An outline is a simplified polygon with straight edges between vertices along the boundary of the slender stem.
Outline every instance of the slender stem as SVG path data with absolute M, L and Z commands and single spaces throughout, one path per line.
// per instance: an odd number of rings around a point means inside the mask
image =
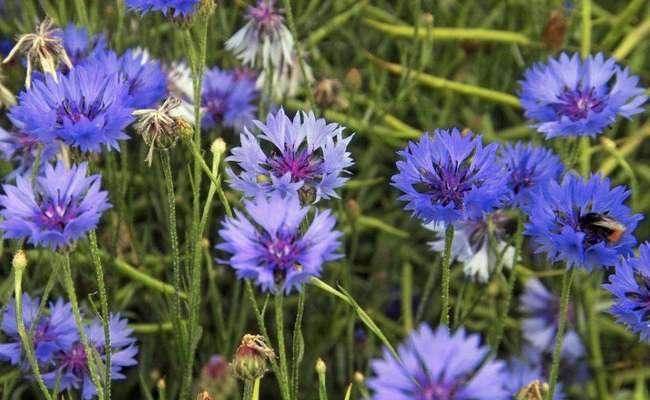
M 28 361 L 30 365 L 38 386 L 44 398 L 48 400 L 53 400 L 43 380 L 33 348 L 33 343 L 29 335 L 28 335 L 24 324 L 22 302 L 22 279 L 24 271 L 24 265 L 23 267 L 14 269 L 15 312 L 17 330 Z M 37 324 L 37 321 L 32 321 L 32 324 Z
M 594 280 L 588 279 L 583 288 L 583 298 L 587 323 L 587 327 L 589 340 L 589 346 L 591 357 L 592 369 L 594 370 L 597 393 L 600 400 L 607 399 L 608 395 L 607 381 L 604 364 L 600 338 L 600 332 L 597 319 L 597 314 L 595 308 L 595 300 L 594 292 L 598 290 L 600 279 Z M 600 274 L 596 272 L 595 276 L 600 278 Z
M 275 294 L 275 303 L 274 301 L 275 309 L 276 331 L 278 346 L 279 372 L 279 383 L 283 399 L 291 400 L 290 388 L 289 390 L 287 357 L 285 344 L 283 307 L 284 293 L 279 287 Z
M 105 343 L 104 349 L 105 355 L 104 361 L 105 365 L 104 387 L 105 391 L 105 399 L 110 400 L 111 396 L 111 348 L 112 350 L 109 321 L 110 323 L 110 317 L 107 292 L 105 283 L 104 272 L 97 241 L 96 233 L 93 229 L 89 234 L 89 239 L 92 261 L 95 268 L 97 282 L 100 298 L 101 320 L 104 333 Z
M 172 256 L 172 281 L 174 289 L 173 300 L 173 319 L 175 326 L 176 335 L 178 335 L 181 343 L 185 342 L 181 323 L 182 319 L 180 295 L 181 289 L 180 254 L 178 242 L 176 216 L 176 204 L 172 170 L 169 154 L 167 150 L 161 150 L 160 153 L 161 162 L 165 183 L 167 197 L 169 233 Z
M 303 358 L 304 346 L 302 328 L 302 323 L 304 311 L 306 293 L 306 289 L 303 289 L 299 294 L 297 311 L 292 340 L 292 376 L 291 383 L 293 399 L 299 399 L 299 380 L 300 366 Z
M 549 390 L 545 400 L 551 400 L 557 383 L 561 356 L 562 345 L 567 322 L 571 286 L 575 275 L 575 268 L 571 268 L 570 270 L 565 272 L 563 276 L 561 297 L 560 300 L 560 312 L 558 328 L 555 341 L 551 368 L 549 376 Z
M 410 262 L 407 261 L 403 263 L 402 272 L 402 303 L 403 323 L 404 333 L 407 334 L 411 332 L 414 326 L 413 317 L 412 297 L 413 279 L 413 268 Z
M 86 7 L 85 2 L 87 0 L 75 0 L 75 6 L 80 25 L 88 27 L 89 25 L 88 16 Z
M 190 279 L 191 283 L 189 297 L 189 326 L 187 342 L 188 348 L 185 363 L 185 369 L 181 387 L 181 399 L 189 398 L 193 374 L 194 354 L 199 341 L 198 334 L 200 327 L 199 315 L 201 300 L 201 277 L 202 273 L 201 262 L 201 234 L 200 230 L 201 206 L 201 164 L 202 158 L 195 153 L 194 158 L 192 178 L 192 217 L 189 235 L 192 245 Z M 192 33 L 188 31 L 186 37 L 192 72 L 194 107 L 195 124 L 194 145 L 200 152 L 201 146 L 201 94 L 203 75 L 205 65 L 209 16 L 201 15 L 197 18 L 196 25 L 198 33 L 198 52 L 193 45 Z
M 591 19 L 592 7 L 591 0 L 582 0 L 581 13 L 582 24 L 581 27 L 581 55 L 584 59 L 589 56 L 591 49 L 591 43 L 592 23 Z
M 294 19 L 290 0 L 283 0 L 283 5 L 290 31 L 295 41 L 296 54 L 298 61 L 300 72 L 302 75 L 302 81 L 307 93 L 307 99 L 311 109 L 313 109 L 315 105 L 314 93 L 311 89 L 306 72 L 307 71 L 303 57 L 302 45 L 298 38 L 296 25 Z
M 78 302 L 70 265 L 70 256 L 67 252 L 63 255 L 64 259 L 63 267 L 64 271 L 64 285 L 68 295 L 79 334 L 84 348 L 88 370 L 89 370 L 91 380 L 96 387 L 97 393 L 100 400 L 104 399 L 104 393 L 99 376 L 97 372 L 97 366 L 94 358 L 95 350 L 91 348 L 89 341 L 87 337 L 79 308 Z
M 243 393 L 242 400 L 252 400 L 253 397 L 253 393 L 254 381 L 250 380 L 245 380 L 244 383 L 244 389 Z
M 517 226 L 514 239 L 515 245 L 513 254 L 511 271 L 508 277 L 507 287 L 503 304 L 497 323 L 494 346 L 492 346 L 494 355 L 498 353 L 499 347 L 503 339 L 505 321 L 508 315 L 517 274 L 516 269 L 523 242 L 523 217 L 518 214 L 516 218 Z
M 442 289 L 441 300 L 442 304 L 441 315 L 441 324 L 449 327 L 450 320 L 449 309 L 450 276 L 451 252 L 453 242 L 454 228 L 452 224 L 448 224 L 445 233 L 445 247 L 442 259 Z

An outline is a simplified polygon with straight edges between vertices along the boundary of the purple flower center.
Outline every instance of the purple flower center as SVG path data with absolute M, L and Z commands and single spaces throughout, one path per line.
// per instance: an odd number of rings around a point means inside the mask
M 580 89 L 570 90 L 566 89 L 559 97 L 559 102 L 550 104 L 554 110 L 562 116 L 566 116 L 573 121 L 577 121 L 586 118 L 589 112 L 600 113 L 605 107 L 606 96 L 599 96 L 594 93 L 594 88 L 587 90 Z
M 203 101 L 208 113 L 211 115 L 215 123 L 219 123 L 223 121 L 225 116 L 226 108 L 226 103 L 222 94 L 212 94 L 209 96 L 204 96 Z
M 92 120 L 99 114 L 107 109 L 107 105 L 104 104 L 102 100 L 102 96 L 98 96 L 93 102 L 87 103 L 85 96 L 82 96 L 80 101 L 76 102 L 71 101 L 68 99 L 64 99 L 57 109 L 56 112 L 56 124 L 62 127 L 66 119 L 76 124 L 84 118 Z
M 262 30 L 268 31 L 272 30 L 282 23 L 283 18 L 279 12 L 275 8 L 275 0 L 260 0 L 255 7 L 249 7 L 248 12 L 248 16 L 258 24 Z
M 26 152 L 31 152 L 36 149 L 39 143 L 38 139 L 24 132 L 20 132 L 16 135 L 17 139 L 16 140 L 19 147 L 21 147 Z
M 640 273 L 635 273 L 635 279 L 638 283 L 639 289 L 637 292 L 625 292 L 625 297 L 637 304 L 631 309 L 635 312 L 643 312 L 642 320 L 646 321 L 650 320 L 650 278 Z
M 301 249 L 296 242 L 295 234 L 283 232 L 279 232 L 273 237 L 263 238 L 261 241 L 266 251 L 263 257 L 268 264 L 272 267 L 276 280 L 281 281 L 285 278 L 288 270 L 299 268 L 299 264 L 297 261 Z
M 305 150 L 294 151 L 286 149 L 283 153 L 277 156 L 269 158 L 268 163 L 273 174 L 277 177 L 281 177 L 288 173 L 291 175 L 291 182 L 308 181 L 314 181 L 318 176 L 322 161 L 310 154 Z
M 60 356 L 60 366 L 64 369 L 73 374 L 79 376 L 84 375 L 87 371 L 87 366 L 86 353 L 82 343 L 76 343 L 68 352 L 64 353 Z
M 445 165 L 441 166 L 437 164 L 433 164 L 434 174 L 427 171 L 421 171 L 424 179 L 423 186 L 423 192 L 429 194 L 432 198 L 432 202 L 446 206 L 451 203 L 458 209 L 463 209 L 464 205 L 464 194 L 473 188 L 470 182 L 470 170 L 465 166 L 449 162 Z
M 421 382 L 419 392 L 414 399 L 419 400 L 452 400 L 455 398 L 456 390 L 456 385 L 440 383 L 436 382 L 432 382 L 428 380 L 418 380 Z
M 63 231 L 67 224 L 79 215 L 79 208 L 76 201 L 74 199 L 70 199 L 66 202 L 58 201 L 48 201 L 44 202 L 40 209 L 36 214 L 34 218 L 35 222 L 51 230 Z
M 534 166 L 531 170 L 519 169 L 512 171 L 510 176 L 512 189 L 515 194 L 517 194 L 521 191 L 525 189 L 529 188 L 533 185 L 533 181 L 532 177 L 534 173 Z

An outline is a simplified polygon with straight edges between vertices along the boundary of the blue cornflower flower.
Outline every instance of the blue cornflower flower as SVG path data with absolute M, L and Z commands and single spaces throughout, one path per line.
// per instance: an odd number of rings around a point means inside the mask
M 34 354 L 39 364 L 47 365 L 52 362 L 57 352 L 66 351 L 71 348 L 74 342 L 78 340 L 78 336 L 70 303 L 65 303 L 60 298 L 55 302 L 50 302 L 49 306 L 45 308 L 45 312 L 37 320 L 40 301 L 38 297 L 32 298 L 25 292 L 22 297 L 23 318 L 27 332 L 33 330 L 33 342 Z M 27 360 L 23 358 L 22 345 L 17 331 L 16 320 L 15 300 L 13 298 L 8 305 L 2 318 L 0 329 L 7 337 L 9 342 L 0 344 L 0 359 L 6 359 L 13 365 L 27 365 Z
M 639 334 L 642 341 L 650 342 L 650 244 L 646 242 L 639 247 L 639 256 L 623 260 L 616 266 L 615 273 L 609 276 L 609 283 L 602 286 L 616 297 L 616 301 L 609 312 L 616 317 L 619 322 L 625 325 L 633 332 Z
M 143 14 L 153 11 L 158 11 L 167 16 L 184 18 L 187 17 L 192 16 L 195 11 L 196 6 L 199 4 L 200 0 L 126 0 L 126 6 Z
M 560 158 L 547 148 L 517 142 L 516 144 L 507 143 L 501 148 L 500 160 L 504 167 L 508 175 L 507 185 L 511 192 L 509 203 L 515 207 L 524 207 L 529 204 L 531 195 L 534 191 L 541 190 L 547 186 L 550 181 L 559 179 L 564 170 L 564 166 Z
M 105 75 L 102 68 L 93 68 L 77 66 L 66 75 L 59 73 L 57 82 L 51 75 L 45 76 L 43 81 L 36 80 L 31 90 L 20 92 L 18 104 L 10 109 L 9 117 L 16 126 L 37 137 L 41 143 L 47 143 L 58 138 L 70 146 L 77 147 L 84 152 L 100 152 L 103 144 L 109 148 L 118 148 L 118 141 L 129 138 L 123 130 L 134 120 L 130 113 L 134 110 L 125 104 L 128 94 L 128 87 L 118 79 L 117 74 Z
M 118 57 L 116 53 L 110 50 L 98 52 L 84 64 L 107 75 L 117 74 L 120 81 L 126 85 L 128 94 L 125 98 L 125 104 L 129 107 L 140 109 L 151 108 L 164 99 L 167 94 L 167 77 L 159 61 L 151 59 L 147 52 L 140 49 L 134 50 L 130 49 Z
M 304 232 L 300 233 L 300 226 L 309 211 L 308 207 L 301 207 L 298 196 L 281 197 L 278 193 L 269 197 L 260 196 L 254 201 L 244 201 L 244 207 L 250 219 L 241 212 L 235 211 L 235 217 L 226 219 L 219 234 L 223 242 L 215 247 L 232 255 L 225 262 L 235 269 L 239 278 L 252 278 L 263 291 L 283 290 L 287 294 L 295 289 L 300 290 L 302 285 L 313 276 L 319 276 L 324 263 L 340 258 L 338 251 L 341 233 L 334 229 L 336 220 L 329 210 L 315 213 L 312 221 Z
M 525 316 L 522 321 L 523 336 L 536 351 L 543 353 L 552 353 L 559 322 L 560 310 L 560 299 L 555 295 L 547 290 L 538 279 L 532 278 L 526 282 L 525 290 L 520 297 L 520 310 Z M 561 357 L 570 361 L 574 361 L 583 356 L 585 351 L 580 337 L 574 328 L 575 322 L 574 306 L 570 302 L 566 332 L 563 342 Z
M 462 328 L 452 334 L 443 325 L 433 332 L 428 325 L 422 325 L 419 329 L 412 332 L 405 343 L 399 347 L 398 351 L 402 364 L 385 348 L 383 358 L 371 360 L 371 367 L 376 375 L 368 380 L 368 386 L 374 392 L 372 400 L 432 400 L 436 399 L 455 400 L 503 400 L 510 399 L 506 386 L 507 374 L 505 362 L 498 360 L 485 360 L 491 352 L 489 348 L 480 344 L 480 336 L 469 334 Z
M 100 35 L 94 36 L 89 33 L 87 28 L 82 26 L 77 26 L 70 22 L 63 31 L 58 33 L 63 42 L 67 54 L 73 65 L 77 65 L 83 60 L 90 55 L 100 51 L 104 51 L 107 47 L 107 43 L 105 35 Z
M 37 178 L 36 189 L 32 186 L 29 177 L 16 176 L 16 186 L 7 184 L 2 186 L 5 194 L 0 196 L 0 214 L 4 219 L 0 224 L 5 238 L 24 239 L 37 246 L 49 247 L 55 250 L 70 245 L 96 227 L 103 212 L 111 207 L 108 201 L 108 192 L 100 190 L 102 178 L 98 175 L 87 176 L 87 164 L 83 163 L 66 170 L 63 162 L 59 161 L 55 167 L 47 163 L 44 175 Z
M 432 136 L 425 133 L 418 142 L 409 142 L 407 148 L 397 153 L 404 159 L 397 161 L 398 174 L 392 177 L 392 185 L 404 193 L 399 199 L 407 202 L 405 209 L 410 211 L 426 223 L 436 222 L 453 223 L 469 219 L 481 219 L 483 215 L 499 205 L 507 193 L 506 178 L 501 166 L 496 162 L 496 143 L 483 147 L 481 136 L 471 134 L 463 135 L 455 128 L 450 131 L 437 129 Z
M 255 80 L 245 75 L 239 74 L 235 71 L 220 70 L 217 66 L 205 72 L 202 91 L 203 125 L 207 128 L 211 128 L 220 123 L 227 127 L 240 128 L 251 125 L 256 109 L 254 102 L 257 95 Z
M 594 137 L 616 121 L 618 115 L 628 118 L 643 111 L 642 105 L 648 98 L 643 95 L 644 89 L 638 86 L 639 77 L 630 74 L 628 68 L 624 69 L 611 58 L 605 60 L 603 54 L 599 53 L 582 61 L 577 53 L 571 57 L 562 53 L 558 59 L 549 58 L 548 64 L 536 64 L 525 72 L 525 79 L 521 83 L 521 102 L 525 110 L 526 117 L 532 120 L 536 129 L 548 138 L 572 136 L 589 136 Z
M 522 397 L 526 399 L 530 398 L 534 400 L 536 394 L 544 394 L 541 390 L 546 381 L 546 377 L 540 365 L 533 365 L 521 359 L 513 358 L 508 363 L 508 368 L 509 378 L 505 383 L 511 399 L 519 399 L 518 395 L 522 393 L 530 394 L 532 397 Z M 565 397 L 562 391 L 562 385 L 557 383 L 552 400 L 563 400 Z
M 246 127 L 240 137 L 241 145 L 232 149 L 232 155 L 226 159 L 236 163 L 240 169 L 237 173 L 229 169 L 229 182 L 233 188 L 242 191 L 246 197 L 255 197 L 262 193 L 280 193 L 284 194 L 299 192 L 303 200 L 314 201 L 324 198 L 339 197 L 334 190 L 343 185 L 347 180 L 343 175 L 353 163 L 347 148 L 353 135 L 343 138 L 344 127 L 334 123 L 328 123 L 323 119 L 316 119 L 313 113 L 297 113 L 291 122 L 282 109 L 275 113 L 270 113 L 265 124 L 259 121 L 252 121 L 263 132 L 256 138 Z M 270 142 L 269 149 L 265 152 L 260 145 L 263 141 Z
M 39 142 L 36 136 L 21 130 L 14 132 L 8 132 L 0 127 L 0 156 L 5 160 L 16 164 L 17 166 L 15 170 L 4 177 L 5 182 L 12 180 L 18 175 L 30 175 L 37 155 Z M 41 156 L 41 167 L 39 172 L 43 171 L 46 163 L 56 156 L 59 148 L 59 142 L 53 141 L 43 145 Z
M 59 379 L 59 391 L 61 392 L 72 389 L 82 389 L 82 399 L 87 400 L 96 396 L 96 388 L 89 375 L 85 348 L 81 342 L 77 340 L 68 351 L 59 352 L 56 357 L 54 369 L 42 375 L 47 388 L 54 388 Z M 110 316 L 109 323 L 111 346 L 111 380 L 120 380 L 126 378 L 122 371 L 127 367 L 137 365 L 136 357 L 138 350 L 132 329 L 128 328 L 128 321 L 118 314 Z M 100 321 L 95 319 L 85 328 L 90 346 L 94 348 L 103 360 L 105 356 L 105 339 L 102 325 Z
M 640 214 L 632 214 L 630 209 L 623 203 L 629 195 L 628 190 L 621 186 L 611 188 L 609 179 L 594 174 L 587 180 L 571 173 L 565 176 L 561 184 L 551 181 L 545 190 L 532 195 L 529 213 L 529 221 L 526 225 L 525 234 L 530 235 L 537 253 L 545 253 L 551 262 L 564 261 L 568 268 L 576 266 L 590 270 L 595 267 L 612 266 L 617 264 L 620 257 L 630 255 L 636 240 L 632 233 L 642 218 Z

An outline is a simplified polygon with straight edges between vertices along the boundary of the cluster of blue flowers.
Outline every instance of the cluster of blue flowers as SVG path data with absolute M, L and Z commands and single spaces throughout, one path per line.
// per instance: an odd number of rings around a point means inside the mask
M 96 388 L 90 378 L 85 348 L 80 339 L 75 323 L 71 305 L 60 299 L 49 303 L 44 312 L 39 314 L 40 301 L 38 297 L 33 298 L 23 293 L 22 304 L 23 317 L 26 331 L 33 331 L 33 347 L 35 356 L 40 368 L 45 385 L 50 389 L 57 388 L 59 393 L 72 389 L 81 389 L 83 399 L 92 399 L 96 394 Z M 123 369 L 137 364 L 136 357 L 138 350 L 132 331 L 127 325 L 127 320 L 117 315 L 112 315 L 109 322 L 111 341 L 111 379 L 116 380 L 124 379 Z M 28 362 L 22 348 L 16 323 L 16 309 L 14 299 L 8 305 L 0 323 L 0 329 L 7 338 L 8 342 L 0 344 L 0 360 L 4 360 L 25 370 L 29 370 Z M 84 326 L 90 347 L 104 360 L 106 346 L 103 329 L 99 320 L 95 319 Z
M 353 135 L 343 138 L 343 127 L 335 123 L 328 124 L 324 119 L 316 119 L 313 114 L 296 115 L 293 121 L 286 116 L 283 110 L 269 114 L 266 124 L 254 120 L 261 133 L 256 136 L 245 127 L 241 137 L 241 146 L 232 149 L 232 155 L 226 159 L 235 163 L 239 171 L 229 170 L 231 186 L 241 191 L 249 199 L 243 202 L 250 219 L 237 210 L 234 217 L 226 219 L 219 234 L 224 243 L 217 245 L 217 249 L 231 254 L 230 258 L 224 261 L 233 267 L 240 278 L 251 278 L 265 291 L 283 290 L 287 293 L 298 289 L 312 277 L 319 276 L 324 263 L 341 257 L 338 252 L 340 232 L 333 229 L 337 221 L 329 210 L 310 213 L 310 206 L 322 198 L 338 197 L 335 190 L 343 185 L 347 179 L 345 175 L 352 162 L 347 146 Z

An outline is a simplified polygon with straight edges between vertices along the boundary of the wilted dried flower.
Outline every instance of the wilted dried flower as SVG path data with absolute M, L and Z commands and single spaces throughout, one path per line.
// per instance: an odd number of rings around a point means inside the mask
M 563 46 L 565 39 L 568 26 L 567 20 L 562 9 L 558 9 L 552 11 L 546 24 L 542 34 L 542 40 L 546 47 L 552 50 L 558 50 Z
M 318 105 L 324 108 L 336 107 L 337 108 L 345 108 L 348 104 L 345 98 L 341 96 L 341 84 L 338 80 L 332 79 L 322 79 L 315 84 L 314 91 L 314 97 Z
M 72 69 L 72 64 L 67 54 L 61 38 L 60 28 L 55 27 L 53 22 L 50 18 L 46 18 L 36 27 L 36 32 L 24 34 L 19 37 L 16 44 L 2 63 L 7 63 L 19 52 L 25 53 L 27 58 L 27 68 L 25 86 L 30 89 L 33 64 L 37 63 L 41 65 L 43 72 L 51 74 L 56 82 L 58 80 L 56 68 L 60 62 L 64 63 L 68 69 Z
M 170 96 L 158 109 L 143 109 L 132 112 L 138 119 L 135 125 L 135 129 L 142 137 L 144 141 L 149 147 L 149 151 L 145 160 L 150 167 L 153 159 L 153 152 L 154 148 L 165 149 L 173 147 L 179 138 L 186 137 L 191 135 L 192 126 L 184 119 L 173 115 L 172 111 L 181 104 L 180 100 Z
M 243 380 L 253 380 L 262 377 L 266 372 L 268 368 L 267 362 L 275 358 L 275 353 L 268 345 L 263 336 L 257 335 L 245 334 L 236 352 L 231 366 L 236 377 Z
M 545 399 L 549 391 L 549 386 L 547 383 L 535 380 L 521 390 L 517 395 L 516 400 L 541 400 Z

